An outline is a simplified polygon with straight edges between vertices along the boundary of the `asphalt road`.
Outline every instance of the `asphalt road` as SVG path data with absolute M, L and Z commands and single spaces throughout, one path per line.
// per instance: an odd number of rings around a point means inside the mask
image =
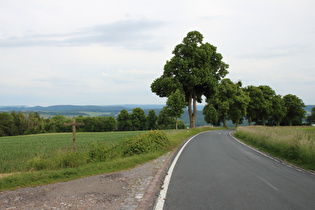
M 170 179 L 164 203 L 163 209 L 243 209 L 287 209 L 315 209 L 315 176 L 289 167 L 264 156 L 253 150 L 239 143 L 229 135 L 230 130 L 221 130 L 203 133 L 193 138 L 186 146 L 183 150 L 177 161 Z

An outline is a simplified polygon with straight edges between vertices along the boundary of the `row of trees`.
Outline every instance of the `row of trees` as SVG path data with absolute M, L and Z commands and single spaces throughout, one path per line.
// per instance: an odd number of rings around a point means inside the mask
M 177 103 L 178 107 L 183 108 L 187 105 L 191 128 L 195 127 L 197 111 L 196 102 L 201 103 L 204 96 L 207 103 L 203 111 L 205 121 L 214 125 L 220 125 L 221 121 L 226 126 L 226 120 L 229 119 L 238 125 L 246 117 L 251 125 L 252 122 L 264 125 L 300 125 L 305 114 L 303 101 L 296 96 L 290 94 L 283 97 L 277 94 L 268 86 L 249 86 L 243 89 L 241 82 L 234 83 L 228 79 L 223 79 L 228 73 L 229 65 L 222 61 L 223 57 L 218 51 L 216 47 L 208 43 L 203 43 L 203 35 L 197 31 L 190 31 L 181 43 L 177 45 L 172 52 L 174 56 L 164 65 L 164 72 L 159 78 L 155 79 L 151 85 L 151 91 L 160 97 L 166 97 L 173 102 L 174 94 L 183 95 L 183 99 Z M 180 112 L 176 112 L 175 117 L 181 116 Z M 174 102 L 170 109 L 176 109 Z M 184 101 L 184 106 L 181 105 Z
M 252 86 L 252 85 L 242 88 L 242 82 L 233 83 L 230 79 L 223 79 L 218 86 L 218 91 L 211 97 L 206 99 L 207 103 L 203 110 L 205 121 L 214 125 L 220 125 L 221 122 L 226 127 L 226 120 L 232 120 L 237 126 L 246 118 L 250 126 L 253 122 L 257 125 L 269 125 L 273 126 L 286 125 L 302 125 L 302 121 L 305 116 L 306 111 L 303 109 L 304 105 L 303 101 L 296 96 L 291 94 L 285 95 L 283 97 L 275 92 L 270 86 Z
M 117 119 L 112 116 L 106 117 L 102 116 L 96 117 L 87 117 L 79 116 L 75 118 L 77 123 L 84 123 L 84 126 L 80 126 L 75 129 L 80 132 L 95 132 L 120 131 L 145 130 L 158 129 L 174 129 L 176 122 L 175 118 L 170 116 L 170 113 L 165 106 L 157 116 L 154 110 L 150 110 L 148 115 L 146 116 L 145 112 L 140 108 L 134 108 L 131 114 L 126 110 L 124 109 L 119 113 Z M 71 126 L 65 126 L 64 123 L 71 123 L 73 120 L 62 115 L 56 115 L 49 119 L 41 118 L 38 112 L 31 112 L 27 114 L 21 112 L 17 113 L 13 111 L 10 113 L 4 112 L 0 113 L 0 136 L 10 136 L 41 133 L 52 132 L 71 132 L 72 130 Z M 185 128 L 184 122 L 179 121 L 179 128 Z

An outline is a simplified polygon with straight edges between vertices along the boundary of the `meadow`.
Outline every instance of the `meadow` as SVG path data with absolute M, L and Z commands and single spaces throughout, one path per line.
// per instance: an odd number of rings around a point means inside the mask
M 315 171 L 315 127 L 273 127 L 253 126 L 248 127 L 238 127 L 234 135 L 239 139 L 246 143 L 263 151 L 286 161 L 306 169 Z

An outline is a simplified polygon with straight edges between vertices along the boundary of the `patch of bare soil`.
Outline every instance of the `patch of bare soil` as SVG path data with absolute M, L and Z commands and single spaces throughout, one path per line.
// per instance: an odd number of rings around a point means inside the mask
M 86 209 L 149 209 L 153 207 L 154 198 L 147 197 L 154 197 L 158 189 L 151 189 L 152 182 L 156 182 L 156 173 L 164 167 L 170 154 L 169 153 L 154 160 L 129 170 L 116 173 L 98 175 L 76 180 L 31 188 L 23 188 L 12 191 L 8 191 L 0 192 L 0 209 Z M 147 193 L 149 188 L 150 193 Z M 144 199 L 144 194 L 146 198 Z

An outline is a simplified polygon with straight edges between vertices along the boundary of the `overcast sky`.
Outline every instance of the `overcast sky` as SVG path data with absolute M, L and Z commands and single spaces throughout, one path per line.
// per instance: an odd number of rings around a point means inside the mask
M 13 105 L 43 106 L 58 105 L 164 104 L 166 100 L 151 93 L 150 85 L 156 78 L 162 75 L 164 63 L 171 58 L 174 47 L 182 41 L 189 31 L 197 30 L 203 34 L 204 41 L 216 46 L 219 53 L 223 54 L 223 61 L 230 65 L 228 77 L 235 82 L 241 79 L 243 86 L 252 85 L 268 85 L 281 95 L 294 94 L 303 100 L 305 104 L 315 104 L 315 0 L 309 0 L 188 0 L 114 0 L 0 0 L 0 106 Z

